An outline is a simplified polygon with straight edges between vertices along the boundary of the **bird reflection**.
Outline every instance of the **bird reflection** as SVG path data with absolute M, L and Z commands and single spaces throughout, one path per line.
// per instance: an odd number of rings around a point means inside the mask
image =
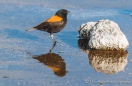
M 66 69 L 66 63 L 65 63 L 63 58 L 62 60 L 62 57 L 57 54 L 53 53 L 52 52 L 52 51 L 54 48 L 56 44 L 55 42 L 49 52 L 50 53 L 40 55 L 38 56 L 33 56 L 33 58 L 37 60 L 41 63 L 42 63 L 48 67 L 49 68 L 53 70 L 51 71 L 55 72 L 53 73 L 59 77 L 61 77 L 65 76 L 67 72 Z
M 97 72 L 101 72 L 107 74 L 115 74 L 119 72 L 124 70 L 125 66 L 127 65 L 127 61 L 128 53 L 127 51 L 122 51 L 110 50 L 112 51 L 108 50 L 110 51 L 104 50 L 106 51 L 102 50 L 88 50 L 87 47 L 88 41 L 85 42 L 84 39 L 79 39 L 78 42 L 78 46 L 84 51 L 88 54 L 89 62 L 89 63 Z M 83 44 L 80 44 L 81 43 Z

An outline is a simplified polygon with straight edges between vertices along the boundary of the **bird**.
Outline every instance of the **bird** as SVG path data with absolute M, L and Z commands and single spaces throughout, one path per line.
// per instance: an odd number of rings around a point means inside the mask
M 67 16 L 70 11 L 69 11 L 65 9 L 61 9 L 59 10 L 52 16 L 43 22 L 38 25 L 33 27 L 33 28 L 28 29 L 25 31 L 39 30 L 44 31 L 49 33 L 51 38 L 52 38 L 53 43 L 57 42 L 54 37 L 53 35 L 54 33 L 58 33 L 60 31 L 66 26 L 67 20 Z

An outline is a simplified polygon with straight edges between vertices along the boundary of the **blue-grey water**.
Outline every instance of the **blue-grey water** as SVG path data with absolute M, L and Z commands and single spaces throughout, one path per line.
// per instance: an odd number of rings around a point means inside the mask
M 106 0 L 108 1 L 102 0 L 70 0 L 60 0 L 56 1 L 52 0 L 31 0 L 33 1 L 27 0 L 0 0 L 0 86 L 100 86 L 98 85 L 105 86 L 132 86 L 132 68 L 131 70 L 132 62 L 132 50 L 131 46 L 132 38 L 132 17 L 130 16 L 132 13 L 132 0 Z M 79 40 L 77 37 L 78 33 L 78 29 L 81 24 L 92 21 L 96 22 L 101 19 L 108 19 L 114 21 L 118 24 L 122 31 L 126 36 L 130 44 L 126 51 L 122 52 L 115 52 L 117 51 L 110 52 L 94 51 L 90 51 L 88 56 L 87 49 L 87 41 L 83 40 Z M 68 22 L 65 28 L 60 32 L 54 35 L 58 42 L 51 53 L 48 53 L 53 44 L 51 39 L 48 33 L 40 31 L 36 31 L 26 32 L 25 30 L 34 26 L 42 22 L 54 14 L 58 10 L 62 8 L 68 9 L 70 12 L 68 15 Z M 109 65 L 109 59 L 113 61 L 110 65 L 114 65 L 115 70 L 112 71 L 112 68 L 103 70 L 104 66 Z M 108 63 L 104 64 L 107 60 Z

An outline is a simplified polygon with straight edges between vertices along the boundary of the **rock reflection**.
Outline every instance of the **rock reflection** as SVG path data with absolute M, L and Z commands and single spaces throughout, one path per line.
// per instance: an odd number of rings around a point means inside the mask
M 104 50 L 106 51 L 102 50 L 88 50 L 87 46 L 88 47 L 86 44 L 89 42 L 87 41 L 86 40 L 85 44 L 83 39 L 80 40 L 78 40 L 78 44 L 80 48 L 88 54 L 89 62 L 89 63 L 97 72 L 101 72 L 107 74 L 114 74 L 124 70 L 125 67 L 127 63 L 128 52 L 126 51 L 115 51 L 117 50 L 110 51 Z M 83 43 L 83 44 L 79 44 L 79 43 Z M 83 42 L 80 42 L 81 41 Z M 83 46 L 80 46 L 81 45 Z
M 52 52 L 52 51 L 54 47 L 54 46 L 53 44 L 52 48 L 51 48 L 49 53 L 40 55 L 38 56 L 33 56 L 33 58 L 37 60 L 41 63 L 42 63 L 48 67 L 49 68 L 53 70 L 51 71 L 55 72 L 53 73 L 59 77 L 61 77 L 65 76 L 67 72 L 66 69 L 66 63 L 65 63 L 63 58 L 57 54 L 53 53 Z
M 91 50 L 88 55 L 89 59 L 89 62 L 90 64 L 96 71 L 101 72 L 107 74 L 114 74 L 120 71 L 123 71 L 127 63 L 128 52 L 126 51 L 103 51 Z

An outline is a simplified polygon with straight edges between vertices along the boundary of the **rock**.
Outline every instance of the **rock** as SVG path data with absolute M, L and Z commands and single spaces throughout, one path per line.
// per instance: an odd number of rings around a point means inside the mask
M 127 40 L 125 35 L 122 32 L 119 27 L 115 22 L 108 20 L 99 20 L 97 23 L 93 22 L 89 22 L 85 24 L 82 24 L 80 27 L 78 32 L 79 32 L 80 37 L 85 39 L 89 39 L 89 40 L 88 44 L 91 49 L 104 50 L 125 50 L 129 45 L 128 40 Z
M 113 50 L 89 50 L 89 46 L 87 45 L 88 41 L 87 39 L 79 39 L 78 42 L 78 47 L 88 55 L 88 61 L 91 66 L 98 72 L 101 72 L 107 74 L 115 74 L 121 71 L 123 71 L 128 62 L 127 60 L 128 56 L 128 51 L 126 50 L 121 51 Z
M 88 43 L 88 39 L 79 39 L 78 42 L 78 46 L 80 49 L 81 50 L 87 53 L 88 55 L 89 53 L 89 48 Z
M 86 23 L 81 25 L 78 31 L 79 32 L 79 36 L 82 38 L 87 39 L 89 39 L 90 35 L 89 32 L 92 27 L 97 23 L 95 22 L 88 22 Z

